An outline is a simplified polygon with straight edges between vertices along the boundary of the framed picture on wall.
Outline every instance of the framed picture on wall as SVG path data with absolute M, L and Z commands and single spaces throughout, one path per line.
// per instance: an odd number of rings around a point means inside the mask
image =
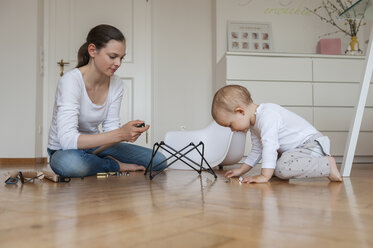
M 245 22 L 237 21 L 228 21 L 228 29 L 227 33 L 228 47 L 228 51 L 233 52 L 274 52 L 273 45 L 272 32 L 270 23 Z

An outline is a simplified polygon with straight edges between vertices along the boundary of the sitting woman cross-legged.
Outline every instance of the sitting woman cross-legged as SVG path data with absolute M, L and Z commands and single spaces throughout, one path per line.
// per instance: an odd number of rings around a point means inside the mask
M 144 147 L 122 142 L 135 142 L 140 135 L 149 129 L 149 125 L 138 127 L 145 122 L 139 120 L 131 121 L 121 127 L 119 117 L 121 101 L 123 96 L 123 83 L 119 77 L 114 74 L 121 64 L 126 52 L 126 41 L 121 31 L 111 25 L 99 25 L 90 30 L 86 41 L 78 51 L 78 64 L 76 68 L 66 73 L 59 81 L 56 93 L 52 121 L 49 132 L 48 151 L 50 158 L 50 166 L 55 173 L 65 177 L 83 177 L 102 172 L 130 171 L 145 170 L 152 156 L 152 150 Z M 155 165 L 161 163 L 166 158 L 158 152 L 153 161 Z M 106 145 L 107 149 L 95 154 L 94 150 Z M 154 169 L 163 169 L 166 165 L 165 161 Z M 102 133 L 100 133 L 98 127 L 102 123 Z

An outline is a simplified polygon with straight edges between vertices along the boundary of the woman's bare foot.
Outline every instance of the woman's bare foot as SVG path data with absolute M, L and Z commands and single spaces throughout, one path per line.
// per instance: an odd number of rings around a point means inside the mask
M 119 172 L 125 172 L 132 171 L 130 172 L 137 171 L 145 171 L 145 168 L 146 167 L 135 164 L 128 164 L 121 162 L 118 160 L 110 156 L 107 156 L 112 159 L 118 163 L 120 167 Z
M 332 157 L 328 157 L 329 161 L 330 171 L 330 173 L 328 177 L 330 181 L 341 182 L 342 180 L 342 178 L 340 174 L 336 165 L 336 162 L 334 158 Z

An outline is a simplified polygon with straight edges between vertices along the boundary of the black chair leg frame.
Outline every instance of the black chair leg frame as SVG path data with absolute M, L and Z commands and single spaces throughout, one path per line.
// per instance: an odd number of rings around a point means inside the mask
M 201 141 L 197 146 L 193 142 L 178 151 L 161 141 L 160 143 L 155 143 L 153 147 L 152 157 L 147 167 L 144 176 L 149 172 L 149 177 L 151 181 L 154 177 L 162 172 L 174 163 L 179 160 L 200 174 L 205 171 L 211 174 L 216 178 L 217 178 L 215 173 L 209 164 L 204 157 L 204 143 Z M 153 160 L 159 149 L 160 148 L 169 153 L 170 157 L 153 166 Z M 197 150 L 200 156 L 201 156 L 201 160 L 200 165 L 186 156 L 189 153 L 194 150 Z M 165 167 L 161 170 L 154 173 L 153 168 L 167 161 L 172 158 L 176 159 L 170 163 Z M 208 168 L 203 168 L 203 162 L 207 164 Z M 197 148 L 201 146 L 202 152 Z M 193 163 L 197 168 L 192 165 Z

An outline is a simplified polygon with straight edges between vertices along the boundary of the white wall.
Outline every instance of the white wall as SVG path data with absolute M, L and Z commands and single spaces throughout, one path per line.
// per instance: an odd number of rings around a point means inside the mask
M 36 108 L 40 95 L 37 90 L 41 83 L 38 66 L 39 56 L 39 44 L 41 37 L 40 26 L 40 19 L 38 20 L 38 13 L 41 2 L 40 0 L 0 0 L 0 38 L 1 56 L 0 73 L 1 77 L 0 82 L 0 114 L 1 118 L 0 127 L 0 158 L 25 157 L 40 157 L 39 150 L 35 145 L 39 142 L 41 137 L 36 132 L 36 119 L 40 117 L 40 110 Z
M 167 131 L 174 130 L 179 130 L 181 126 L 185 126 L 187 130 L 198 129 L 202 128 L 208 125 L 212 119 L 210 113 L 210 106 L 212 98 L 212 51 L 213 53 L 212 43 L 213 39 L 212 34 L 212 0 L 157 0 L 152 2 L 152 31 L 153 43 L 152 47 L 153 53 L 153 73 L 154 95 L 154 118 L 153 125 L 155 125 L 156 131 L 154 141 L 159 141 L 164 139 L 164 135 Z

